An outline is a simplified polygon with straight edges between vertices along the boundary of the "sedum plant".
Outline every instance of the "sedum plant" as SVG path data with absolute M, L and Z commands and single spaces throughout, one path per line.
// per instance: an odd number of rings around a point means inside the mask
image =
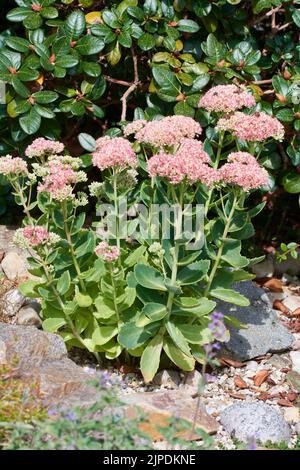
M 145 382 L 151 381 L 159 367 L 161 357 L 165 356 L 181 369 L 187 371 L 193 370 L 196 362 L 203 363 L 206 357 L 205 346 L 213 340 L 209 324 L 218 300 L 242 306 L 250 305 L 248 300 L 234 289 L 234 283 L 253 278 L 246 268 L 262 259 L 249 259 L 243 254 L 242 242 L 254 234 L 251 219 L 261 211 L 264 204 L 249 208 L 247 199 L 250 194 L 269 185 L 269 173 L 259 164 L 260 153 L 267 140 L 283 138 L 283 127 L 277 119 L 254 110 L 255 100 L 248 90 L 232 84 L 210 89 L 200 100 L 199 106 L 216 117 L 217 125 L 212 131 L 210 140 L 200 141 L 202 129 L 198 122 L 187 116 L 172 116 L 153 121 L 137 120 L 124 126 L 122 138 L 111 133 L 96 140 L 89 136 L 84 136 L 92 152 L 93 175 L 101 174 L 103 182 L 93 181 L 89 187 L 89 196 L 86 192 L 86 173 L 80 169 L 81 160 L 64 154 L 62 143 L 39 138 L 27 148 L 28 165 L 22 158 L 7 156 L 0 159 L 0 173 L 8 178 L 13 188 L 17 203 L 23 206 L 25 215 L 24 226 L 16 235 L 16 242 L 27 248 L 30 254 L 31 273 L 35 276 L 20 287 L 24 295 L 42 298 L 43 327 L 47 330 L 60 333 L 68 345 L 86 348 L 100 360 L 107 359 L 138 357 Z M 90 202 L 88 197 L 96 198 L 98 220 L 94 231 L 85 221 L 84 207 Z M 235 322 L 231 317 L 225 317 L 225 322 Z
M 72 147 L 78 133 L 87 131 L 99 137 L 104 129 L 114 126 L 117 122 L 140 117 L 148 119 L 174 114 L 190 116 L 200 121 L 209 134 L 214 123 L 204 109 L 196 107 L 200 97 L 208 87 L 233 81 L 249 86 L 256 97 L 258 109 L 276 117 L 285 125 L 287 138 L 283 145 L 268 144 L 263 154 L 262 164 L 268 169 L 274 178 L 272 190 L 279 192 L 282 186 L 288 193 L 299 194 L 300 188 L 299 167 L 300 163 L 299 140 L 300 119 L 299 96 L 299 73 L 300 67 L 297 41 L 300 24 L 299 0 L 257 0 L 253 1 L 223 0 L 214 1 L 202 0 L 81 0 L 7 0 L 3 5 L 0 32 L 0 80 L 6 83 L 6 98 L 0 105 L 0 155 L 23 151 L 33 138 L 41 136 L 63 141 Z M 6 188 L 0 180 L 0 212 L 4 212 L 9 202 Z

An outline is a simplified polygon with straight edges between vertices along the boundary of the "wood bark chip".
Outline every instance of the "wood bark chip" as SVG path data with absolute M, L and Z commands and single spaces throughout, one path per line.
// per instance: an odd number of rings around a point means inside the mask
M 233 398 L 242 400 L 246 400 L 246 396 L 235 392 L 228 392 L 229 396 L 231 396 Z
M 254 377 L 253 379 L 254 385 L 258 387 L 262 385 L 267 379 L 271 372 L 268 370 L 260 370 Z
M 219 360 L 219 361 L 221 365 L 226 367 L 231 366 L 235 368 L 239 368 L 247 366 L 246 365 L 246 364 L 239 361 L 238 361 L 231 359 L 223 357 L 222 356 Z
M 293 403 L 285 399 L 279 399 L 277 402 L 278 405 L 285 407 L 292 407 L 294 406 Z
M 247 389 L 248 387 L 247 383 L 242 379 L 242 377 L 238 375 L 234 377 L 234 383 L 237 388 L 243 389 Z
M 265 282 L 262 285 L 266 288 L 267 288 L 272 292 L 277 292 L 275 293 L 283 292 L 283 283 L 281 280 L 274 278 L 270 278 L 272 279 L 269 279 Z
M 276 310 L 277 310 L 281 311 L 284 315 L 289 316 L 290 316 L 291 312 L 290 311 L 283 303 L 283 302 L 278 299 L 276 299 L 273 304 L 273 308 Z

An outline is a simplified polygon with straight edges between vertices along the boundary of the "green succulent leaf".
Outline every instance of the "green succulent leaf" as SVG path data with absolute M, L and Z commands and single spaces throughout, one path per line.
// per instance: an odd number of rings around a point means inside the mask
M 160 360 L 163 344 L 163 334 L 158 333 L 147 345 L 142 354 L 141 359 L 141 371 L 144 377 L 145 383 L 151 382 L 159 368 Z
M 137 283 L 146 288 L 155 290 L 166 291 L 167 289 L 164 282 L 164 279 L 157 269 L 146 265 L 140 264 L 135 267 L 134 272 Z
M 169 358 L 176 366 L 185 371 L 190 371 L 194 370 L 195 365 L 195 361 L 194 358 L 193 358 L 188 355 L 184 354 L 170 338 L 164 338 L 163 347 L 163 349 L 166 354 Z

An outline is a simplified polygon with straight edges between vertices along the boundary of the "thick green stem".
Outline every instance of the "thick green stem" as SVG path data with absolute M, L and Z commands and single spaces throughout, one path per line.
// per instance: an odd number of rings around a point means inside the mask
M 208 295 L 210 288 L 215 276 L 217 270 L 220 263 L 225 243 L 226 238 L 236 209 L 237 201 L 237 195 L 235 194 L 231 209 L 226 221 L 225 227 L 223 232 L 222 239 L 221 243 L 218 250 L 217 255 L 212 268 L 204 293 L 204 298 Z
M 81 278 L 81 270 L 76 257 L 75 250 L 74 250 L 72 238 L 67 221 L 67 203 L 65 200 L 62 204 L 63 215 L 64 223 L 64 229 L 65 233 L 68 243 L 70 252 L 75 269 L 78 276 L 80 285 L 83 292 L 86 292 L 86 288 L 84 283 L 82 279 Z
M 214 170 L 215 169 L 218 169 L 220 161 L 222 150 L 223 143 L 225 134 L 224 132 L 221 132 L 219 136 L 219 139 L 217 153 L 215 161 L 213 165 Z M 209 210 L 212 197 L 213 196 L 214 188 L 211 188 L 208 193 L 208 197 L 205 206 L 205 216 L 206 216 Z
M 117 317 L 118 327 L 119 325 L 120 319 L 120 315 L 117 302 L 116 287 L 113 273 L 113 269 L 110 263 L 109 265 L 109 269 L 111 278 L 111 282 L 113 289 L 114 293 L 113 296 L 113 300 L 115 311 Z
M 117 186 L 117 175 L 114 169 L 113 174 L 113 186 L 114 200 L 114 204 L 116 216 L 116 235 L 115 233 L 117 244 L 117 246 L 120 250 L 120 240 L 119 221 L 118 201 Z
M 27 217 L 29 221 L 32 225 L 34 225 L 34 221 L 31 216 L 29 209 L 31 196 L 31 192 L 32 188 L 30 186 L 30 194 L 27 201 L 24 196 L 24 190 L 21 186 L 18 180 L 14 183 L 11 182 L 17 196 L 19 196 L 23 209 L 23 211 Z
M 176 241 L 175 237 L 177 233 L 177 229 L 181 234 L 182 228 L 182 219 L 183 213 L 182 215 L 183 204 L 184 192 L 185 188 L 181 185 L 179 189 L 180 192 L 179 199 L 178 199 L 174 190 L 174 195 L 175 199 L 179 204 L 179 212 L 175 222 L 175 235 L 174 233 L 175 244 L 171 276 L 171 282 L 173 286 L 177 279 L 178 263 L 179 251 L 180 245 L 178 241 Z M 174 297 L 174 292 L 169 292 L 167 303 L 167 309 L 168 313 L 166 318 L 168 319 L 172 313 L 172 309 Z
M 173 260 L 171 279 L 173 285 L 176 281 L 177 277 L 178 263 L 179 247 L 179 244 L 180 243 L 176 242 L 175 247 L 173 259 Z M 169 292 L 169 294 L 166 307 L 168 312 L 167 318 L 169 318 L 171 314 L 172 310 L 173 303 L 174 297 L 175 294 L 173 292 Z

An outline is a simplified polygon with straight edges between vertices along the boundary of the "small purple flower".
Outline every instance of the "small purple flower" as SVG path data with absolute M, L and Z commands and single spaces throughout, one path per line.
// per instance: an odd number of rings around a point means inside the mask
M 49 409 L 47 413 L 49 417 L 50 416 L 56 416 L 58 415 L 58 411 L 55 409 Z
M 214 341 L 203 346 L 206 352 L 207 360 L 209 360 L 216 356 L 217 352 L 221 349 L 221 342 L 225 342 L 229 339 L 228 335 L 228 331 L 224 323 L 224 315 L 220 312 L 213 312 L 211 316 L 211 321 L 208 326 L 212 336 L 215 341 Z
M 100 387 L 105 388 L 107 388 L 111 386 L 112 384 L 112 379 L 111 374 L 107 371 L 103 371 L 105 372 L 102 372 L 99 382 Z
M 208 373 L 205 374 L 205 379 L 207 383 L 213 383 L 217 381 L 219 379 L 216 376 Z
M 224 316 L 222 313 L 218 312 L 213 312 L 211 316 L 211 321 L 208 326 L 212 334 L 213 338 L 217 340 L 217 341 L 224 342 L 228 340 L 228 331 L 224 323 Z
M 248 443 L 247 450 L 257 450 L 257 446 L 256 437 L 254 436 L 252 436 L 248 438 Z
M 65 414 L 64 417 L 66 419 L 70 421 L 76 421 L 77 417 L 75 413 L 73 412 L 69 412 Z

